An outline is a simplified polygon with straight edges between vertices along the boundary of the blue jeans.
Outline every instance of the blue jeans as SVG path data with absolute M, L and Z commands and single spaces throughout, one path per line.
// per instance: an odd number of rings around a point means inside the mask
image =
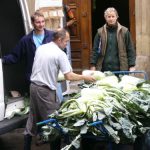
M 64 98 L 62 94 L 62 90 L 61 83 L 58 82 L 57 84 L 57 88 L 56 92 L 57 98 L 60 103 L 62 102 Z

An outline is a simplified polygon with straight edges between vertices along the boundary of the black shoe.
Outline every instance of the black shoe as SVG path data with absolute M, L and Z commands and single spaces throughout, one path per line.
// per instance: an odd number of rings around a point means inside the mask
M 61 138 L 59 138 L 55 139 L 55 140 L 50 142 L 50 150 L 60 150 L 61 148 Z
M 31 150 L 31 148 L 32 136 L 28 134 L 26 135 L 24 135 L 24 150 Z

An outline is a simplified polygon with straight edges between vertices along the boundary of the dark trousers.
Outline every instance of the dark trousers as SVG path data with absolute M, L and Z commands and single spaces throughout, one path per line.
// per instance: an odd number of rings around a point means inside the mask
M 32 136 L 31 137 L 28 133 L 27 135 L 24 135 L 24 150 L 31 150 L 31 148 Z

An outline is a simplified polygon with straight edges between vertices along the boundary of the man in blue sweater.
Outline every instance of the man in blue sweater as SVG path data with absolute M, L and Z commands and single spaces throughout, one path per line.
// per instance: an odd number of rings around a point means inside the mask
M 29 88 L 30 80 L 30 76 L 32 71 L 32 67 L 35 54 L 36 49 L 40 46 L 40 45 L 45 44 L 51 41 L 52 40 L 53 32 L 45 29 L 45 19 L 43 15 L 40 11 L 36 11 L 31 17 L 31 21 L 33 26 L 33 30 L 28 34 L 22 37 L 21 39 L 16 46 L 11 52 L 11 53 L 3 57 L 2 60 L 3 64 L 14 64 L 19 62 L 24 57 L 25 57 L 26 65 L 26 78 L 28 86 Z

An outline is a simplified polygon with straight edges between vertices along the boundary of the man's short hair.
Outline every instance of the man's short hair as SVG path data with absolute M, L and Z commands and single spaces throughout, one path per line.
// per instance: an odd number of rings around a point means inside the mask
M 104 12 L 104 16 L 105 18 L 108 14 L 108 13 L 112 12 L 116 12 L 115 13 L 118 19 L 118 16 L 119 18 L 117 10 L 113 7 L 111 7 L 107 8 Z
M 43 17 L 44 19 L 44 17 L 43 13 L 39 10 L 36 10 L 31 16 L 31 22 L 34 22 L 36 17 Z
M 56 30 L 53 35 L 53 41 L 55 41 L 60 38 L 62 39 L 62 40 L 66 38 L 66 33 L 68 33 L 69 35 L 69 33 L 66 29 L 62 28 L 57 30 Z

